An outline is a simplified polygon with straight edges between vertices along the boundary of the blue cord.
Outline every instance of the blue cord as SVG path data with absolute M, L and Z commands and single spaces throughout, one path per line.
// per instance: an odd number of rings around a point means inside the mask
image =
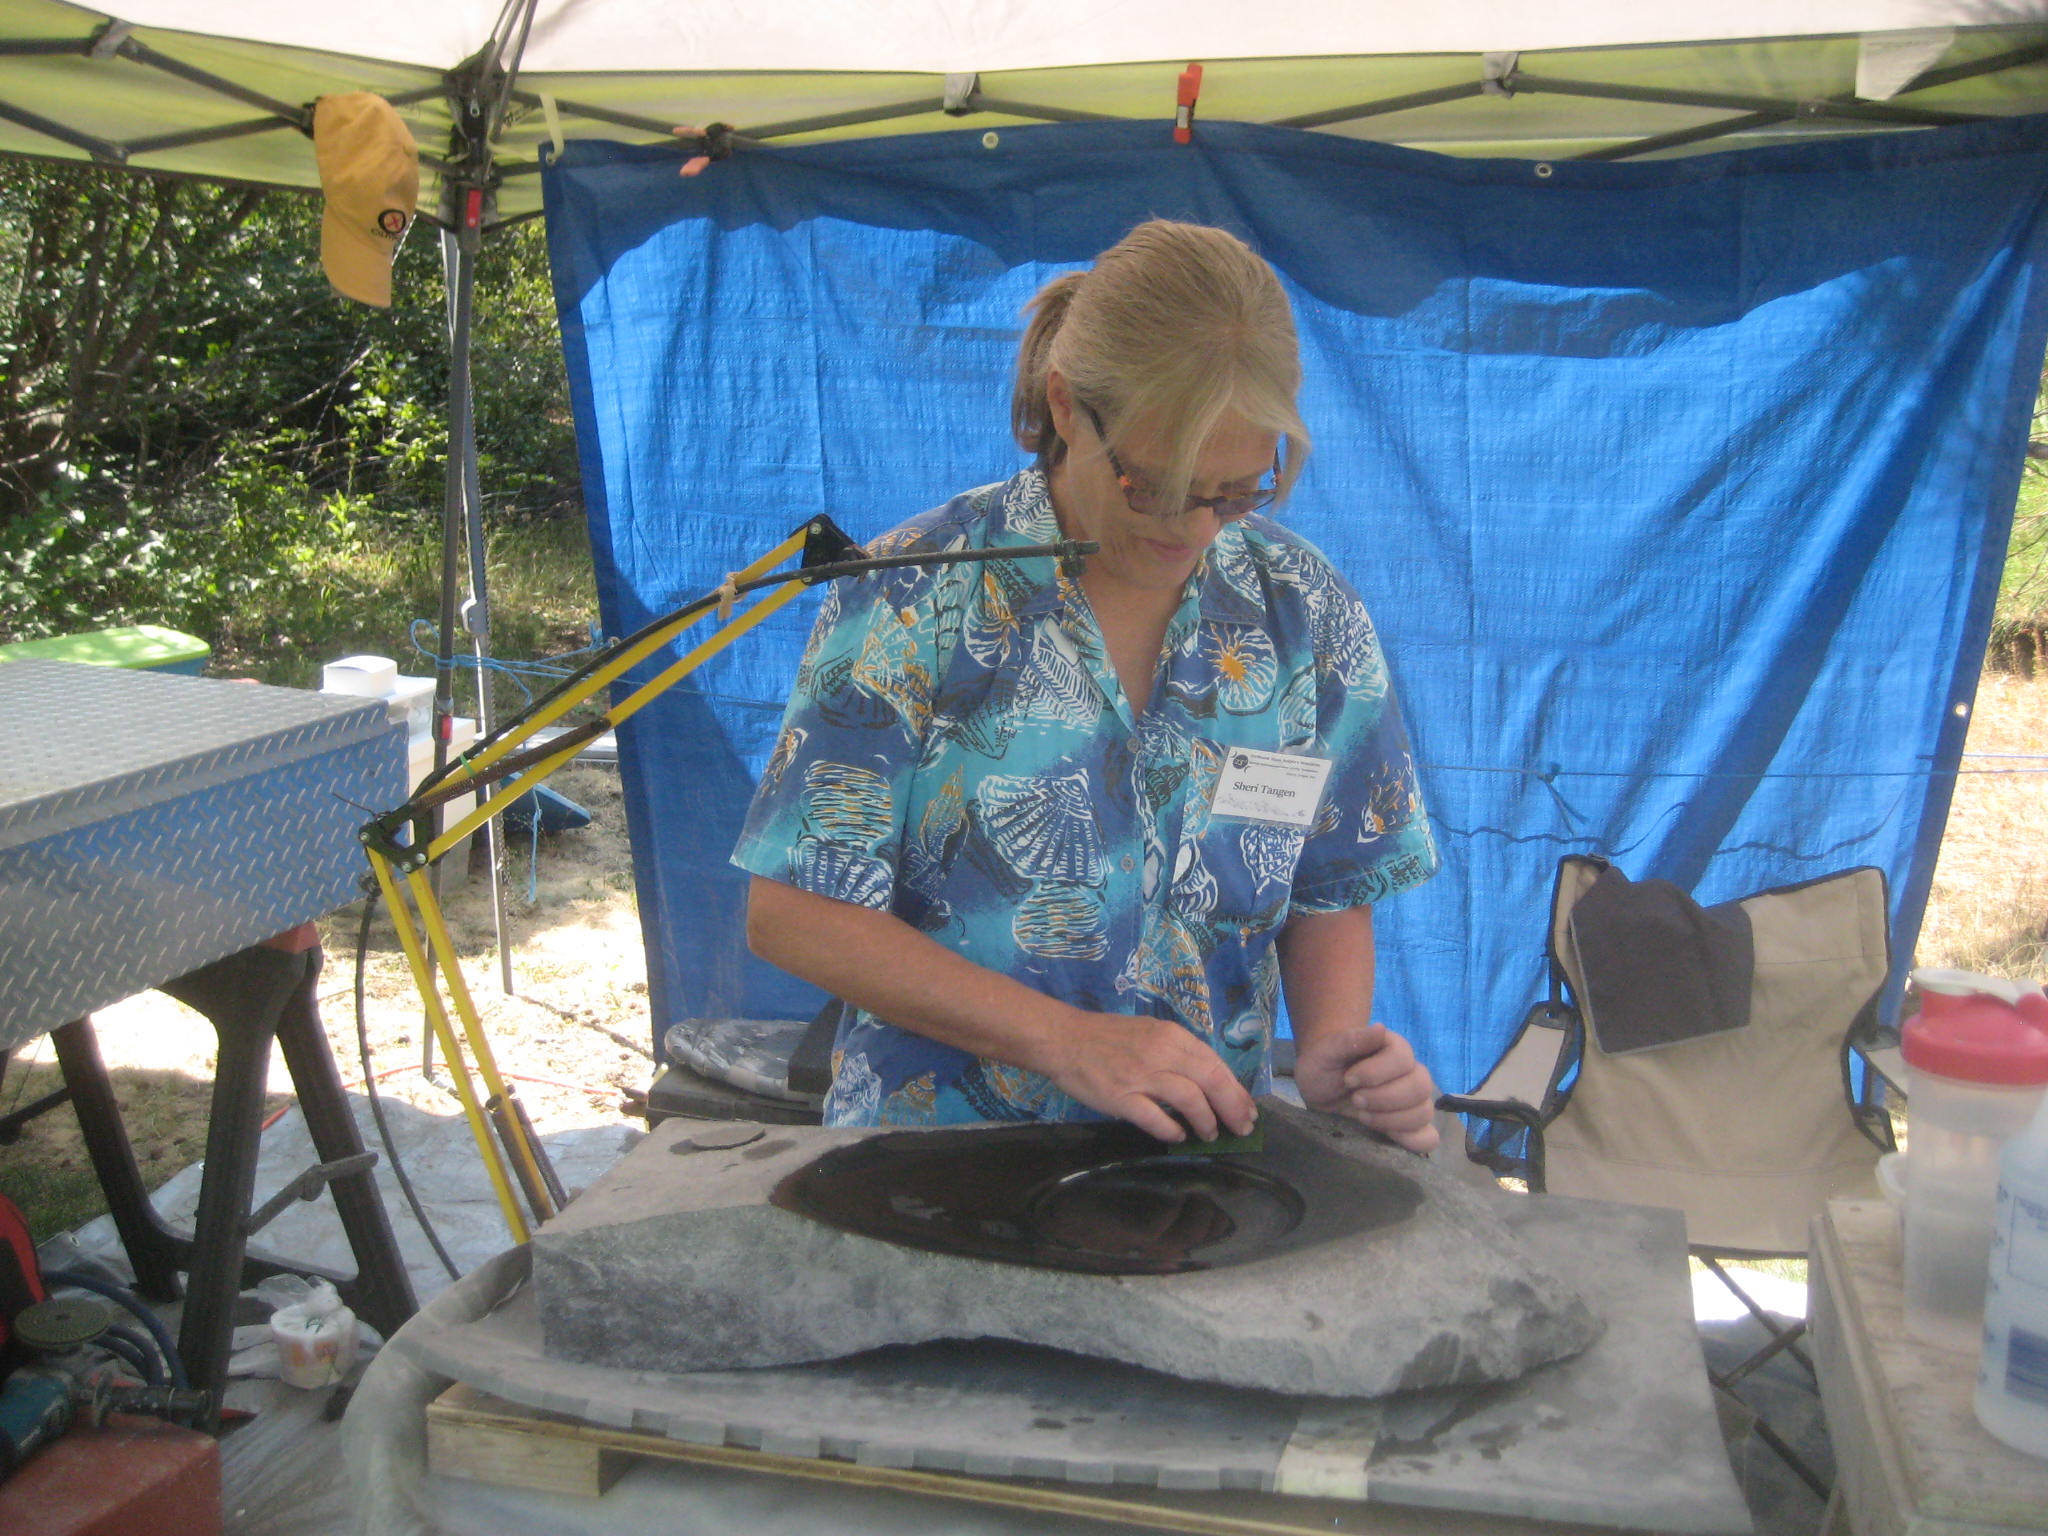
M 524 678 L 560 679 L 571 675 L 576 668 L 556 664 L 600 651 L 605 643 L 594 623 L 591 627 L 592 644 L 540 660 L 514 661 L 488 656 L 480 660 L 470 653 L 453 653 L 449 659 L 452 666 L 501 673 L 511 678 L 530 704 L 533 696 Z M 783 700 L 760 699 L 717 692 L 682 683 L 672 691 L 690 694 L 728 705 L 780 714 L 786 706 Z M 429 619 L 417 618 L 410 622 L 409 639 L 417 654 L 438 664 L 438 653 L 421 640 L 422 633 L 432 635 L 437 627 Z
M 182 1390 L 189 1388 L 190 1383 L 175 1343 L 166 1327 L 153 1311 L 127 1290 L 87 1274 L 63 1270 L 45 1270 L 42 1277 L 46 1286 L 66 1286 L 87 1291 L 114 1302 L 132 1313 L 146 1327 L 169 1371 L 173 1387 Z
M 163 1385 L 163 1374 L 155 1351 L 147 1338 L 118 1324 L 110 1325 L 92 1344 L 125 1363 L 150 1387 Z

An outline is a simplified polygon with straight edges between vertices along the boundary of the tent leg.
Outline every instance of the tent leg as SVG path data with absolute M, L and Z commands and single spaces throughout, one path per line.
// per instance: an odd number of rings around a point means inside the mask
M 490 614 L 474 412 L 472 353 L 475 277 L 480 232 L 457 220 L 457 228 L 444 235 L 444 254 L 449 255 L 451 348 L 450 476 L 459 475 L 462 531 L 466 546 L 469 593 L 458 620 L 469 635 L 476 668 L 479 731 L 487 738 L 497 727 L 493 677 L 485 664 L 489 652 Z M 516 996 L 502 881 L 505 859 L 503 819 L 494 817 L 483 826 L 491 880 L 491 898 L 502 992 Z M 480 800 L 515 791 L 502 783 L 479 791 Z

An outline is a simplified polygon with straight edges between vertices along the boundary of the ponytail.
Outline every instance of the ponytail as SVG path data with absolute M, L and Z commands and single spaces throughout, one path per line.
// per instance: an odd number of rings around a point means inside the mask
M 1063 444 L 1053 425 L 1047 395 L 1047 380 L 1052 345 L 1068 313 L 1074 295 L 1087 273 L 1073 270 L 1049 281 L 1026 306 L 1031 318 L 1019 347 L 1011 409 L 1013 435 L 1020 446 L 1035 455 L 1041 467 L 1050 468 L 1063 454 Z

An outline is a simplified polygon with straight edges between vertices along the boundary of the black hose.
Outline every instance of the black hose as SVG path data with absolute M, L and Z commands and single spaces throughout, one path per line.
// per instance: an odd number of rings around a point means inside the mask
M 167 1328 L 149 1307 L 124 1288 L 80 1272 L 61 1270 L 45 1270 L 42 1277 L 46 1286 L 65 1286 L 86 1291 L 112 1301 L 132 1313 L 146 1328 L 170 1374 L 172 1387 L 181 1390 L 189 1389 L 190 1383 L 175 1343 Z
M 382 1107 L 368 1039 L 366 1004 L 366 963 L 367 947 L 379 892 L 373 889 L 366 894 L 356 950 L 354 986 L 357 1039 L 367 1099 L 391 1170 L 416 1220 L 450 1279 L 461 1279 L 461 1271 L 453 1261 L 428 1218 L 400 1158 Z
M 109 1326 L 98 1338 L 92 1341 L 93 1345 L 120 1360 L 134 1371 L 147 1386 L 156 1387 L 163 1385 L 163 1373 L 151 1342 L 144 1336 L 118 1324 Z

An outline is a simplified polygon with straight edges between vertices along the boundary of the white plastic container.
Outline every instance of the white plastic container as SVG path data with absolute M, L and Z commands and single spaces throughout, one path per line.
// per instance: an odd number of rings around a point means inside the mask
M 1909 1332 L 1921 1341 L 1973 1355 L 1982 1343 L 1986 1281 L 2000 1156 L 2007 1140 L 2025 1129 L 2041 1103 L 2048 1080 L 2048 1034 L 2023 1018 L 2017 1002 L 2030 988 L 1958 972 L 1915 971 L 1923 1009 L 1903 1030 L 1902 1047 L 1908 1069 L 1908 1128 L 1903 1225 L 1905 1321 Z M 2048 1006 L 2036 993 L 2027 1011 Z
M 313 1283 L 304 1301 L 276 1309 L 269 1322 L 279 1357 L 281 1378 L 286 1384 L 302 1388 L 318 1388 L 344 1380 L 353 1365 L 358 1346 L 358 1322 L 352 1311 L 342 1303 L 332 1285 L 323 1280 Z
M 382 697 L 392 691 L 397 677 L 396 663 L 390 658 L 368 655 L 356 655 L 325 664 L 323 668 L 322 692 L 362 697 Z
M 1984 1313 L 1985 1326 L 1974 1407 L 1979 1420 L 1996 1438 L 2030 1455 L 2048 1459 L 2048 1102 L 2044 1102 L 2025 1131 L 2007 1143 L 2001 1161 L 2001 1177 L 1996 1199 Z

